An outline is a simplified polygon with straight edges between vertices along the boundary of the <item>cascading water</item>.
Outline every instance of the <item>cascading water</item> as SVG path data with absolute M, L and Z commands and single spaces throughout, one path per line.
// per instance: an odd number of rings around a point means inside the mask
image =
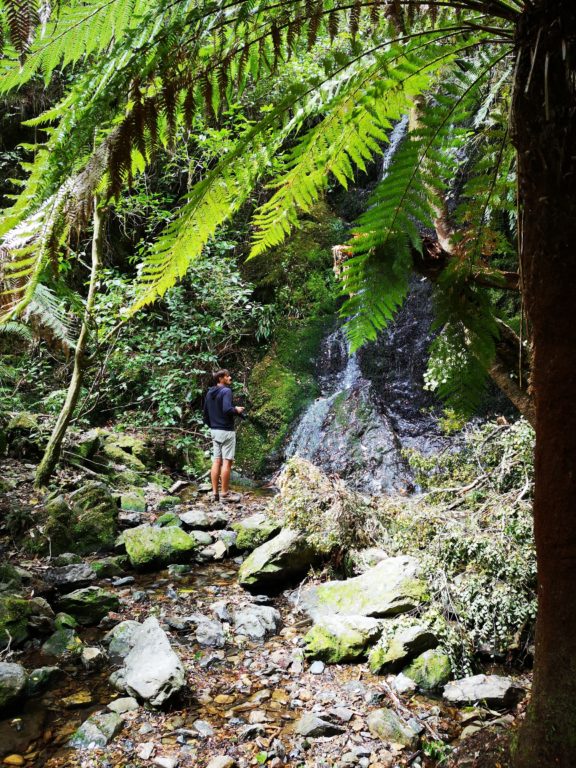
M 320 349 L 318 368 L 321 396 L 308 407 L 295 429 L 286 450 L 286 459 L 296 455 L 307 459 L 329 473 L 336 473 L 354 487 L 365 492 L 408 491 L 413 485 L 409 470 L 401 452 L 403 447 L 415 447 L 427 453 L 442 443 L 434 419 L 430 414 L 431 398 L 423 391 L 423 379 L 430 336 L 431 310 L 430 286 L 415 278 L 406 302 L 397 319 L 374 343 L 368 345 L 355 355 L 349 355 L 344 330 L 338 329 L 325 338 Z M 382 167 L 382 179 L 386 176 L 391 160 L 407 130 L 408 118 L 404 117 L 393 129 Z

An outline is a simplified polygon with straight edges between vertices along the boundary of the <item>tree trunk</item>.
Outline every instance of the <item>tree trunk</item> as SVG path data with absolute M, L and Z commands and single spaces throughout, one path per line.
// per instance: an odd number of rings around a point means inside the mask
M 82 323 L 75 350 L 73 374 L 69 385 L 65 402 L 59 415 L 36 473 L 35 480 L 35 487 L 45 487 L 59 460 L 63 439 L 77 404 L 81 389 L 84 371 L 85 355 L 91 321 L 91 316 L 95 298 L 97 273 L 101 260 L 103 233 L 102 221 L 103 217 L 97 196 L 94 200 L 93 232 L 89 289 Z
M 520 732 L 514 763 L 517 768 L 572 768 L 576 751 L 576 307 L 576 2 L 572 0 L 533 0 L 530 8 L 522 14 L 517 29 L 517 75 L 512 113 L 513 138 L 518 152 L 519 222 L 521 281 L 533 342 L 533 387 L 536 417 L 535 482 L 534 514 L 538 567 L 538 610 L 534 680 L 529 710 Z

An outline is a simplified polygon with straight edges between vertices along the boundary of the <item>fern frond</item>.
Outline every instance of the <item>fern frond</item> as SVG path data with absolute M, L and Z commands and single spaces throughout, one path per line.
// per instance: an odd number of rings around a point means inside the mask
M 28 322 L 32 319 L 42 327 L 49 329 L 55 339 L 68 349 L 75 349 L 75 339 L 77 335 L 76 324 L 67 311 L 63 308 L 62 303 L 52 289 L 42 283 L 38 283 L 35 289 L 31 299 L 22 316 L 24 321 Z M 10 323 L 0 326 L 0 331 Z
M 0 336 L 5 337 L 12 337 L 26 344 L 33 342 L 33 336 L 32 332 L 28 326 L 21 322 L 15 321 L 11 321 L 0 325 Z

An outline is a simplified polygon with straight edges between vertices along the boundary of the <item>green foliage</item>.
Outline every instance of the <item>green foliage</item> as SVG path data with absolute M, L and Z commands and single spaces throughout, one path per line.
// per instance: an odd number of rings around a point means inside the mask
M 521 420 L 511 425 L 488 425 L 468 428 L 462 449 L 430 458 L 412 451 L 407 454 L 416 480 L 424 492 L 423 496 L 408 503 L 385 502 L 381 510 L 383 528 L 386 532 L 381 543 L 387 552 L 401 553 L 412 552 L 422 559 L 432 595 L 432 608 L 440 612 L 448 622 L 441 641 L 450 654 L 454 668 L 465 673 L 472 673 L 476 654 L 523 656 L 532 637 L 535 615 L 536 559 L 533 538 L 531 508 L 533 431 L 525 421 Z

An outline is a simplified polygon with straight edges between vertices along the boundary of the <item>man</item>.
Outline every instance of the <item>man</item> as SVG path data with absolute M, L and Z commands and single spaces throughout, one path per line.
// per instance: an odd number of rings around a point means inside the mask
M 203 415 L 205 424 L 210 427 L 213 443 L 213 462 L 211 470 L 211 481 L 214 501 L 236 502 L 240 500 L 240 495 L 231 493 L 229 489 L 231 470 L 235 454 L 236 437 L 234 423 L 234 418 L 244 413 L 244 408 L 233 404 L 232 392 L 230 386 L 232 378 L 228 370 L 222 369 L 213 374 L 214 385 L 208 390 L 205 400 Z M 222 485 L 219 491 L 219 481 Z

